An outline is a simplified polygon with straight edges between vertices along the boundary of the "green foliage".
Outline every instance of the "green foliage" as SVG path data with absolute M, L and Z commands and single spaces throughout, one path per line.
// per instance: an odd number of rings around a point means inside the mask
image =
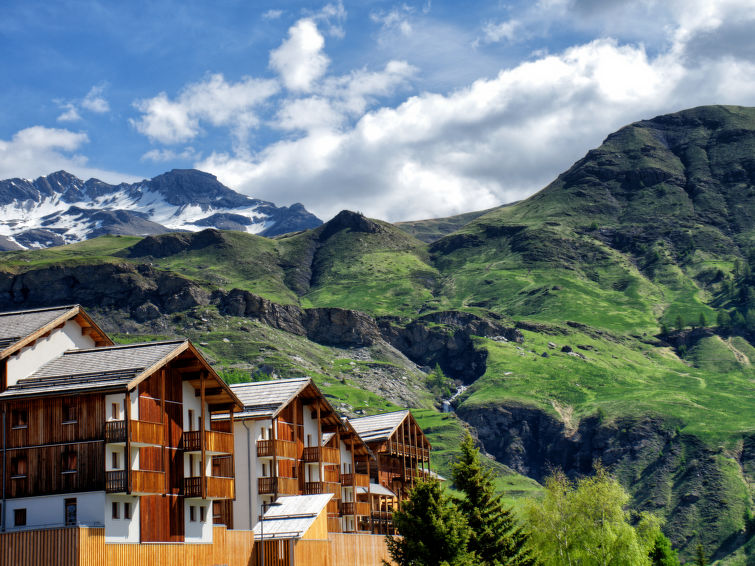
M 673 549 L 669 540 L 662 532 L 658 531 L 655 538 L 654 545 L 650 553 L 650 557 L 652 566 L 679 566 L 679 560 L 676 551 Z
M 478 563 L 477 558 L 466 549 L 471 532 L 462 513 L 448 496 L 444 493 L 439 481 L 434 478 L 418 481 L 410 491 L 409 496 L 394 513 L 393 518 L 394 524 L 401 536 L 397 537 L 391 536 L 386 537 L 387 547 L 394 563 L 398 566 L 473 566 Z
M 685 327 L 685 325 L 681 316 L 682 315 L 678 315 L 676 318 L 675 323 L 675 327 L 677 331 L 682 331 Z
M 458 507 L 466 518 L 471 530 L 468 550 L 476 555 L 481 565 L 490 566 L 508 565 L 513 566 L 531 566 L 536 564 L 529 542 L 528 534 L 518 525 L 512 511 L 503 505 L 500 496 L 495 493 L 492 470 L 484 467 L 480 459 L 479 450 L 475 448 L 472 437 L 467 433 L 462 443 L 458 461 L 453 466 L 453 477 L 455 486 L 465 497 L 457 501 Z
M 559 471 L 546 480 L 545 497 L 540 501 L 530 501 L 526 508 L 533 542 L 538 552 L 538 558 L 547 566 L 621 566 L 625 565 L 642 566 L 651 564 L 650 553 L 654 546 L 659 528 L 657 518 L 644 513 L 635 528 L 630 523 L 630 515 L 625 509 L 630 497 L 617 481 L 598 465 L 593 476 L 578 480 L 575 484 Z
M 454 392 L 453 381 L 444 374 L 439 364 L 436 364 L 435 368 L 429 373 L 426 382 L 427 387 L 434 397 L 438 399 L 450 397 Z
M 697 566 L 707 566 L 708 562 L 703 545 L 700 542 L 696 547 L 695 556 L 695 560 L 694 564 Z

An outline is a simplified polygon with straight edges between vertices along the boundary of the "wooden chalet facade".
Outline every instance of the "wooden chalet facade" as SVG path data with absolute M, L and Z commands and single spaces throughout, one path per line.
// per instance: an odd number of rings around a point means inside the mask
M 373 489 L 368 496 L 371 508 L 371 517 L 374 533 L 393 534 L 392 512 L 398 502 L 406 498 L 416 478 L 430 473 L 430 455 L 431 445 L 409 410 L 404 410 L 347 420 L 351 426 L 376 456 L 378 465 L 370 470 L 371 481 L 377 484 L 382 488 Z
M 2 507 L 0 511 L 0 528 L 3 532 L 66 525 L 103 526 L 106 543 L 164 542 L 212 542 L 212 502 L 234 499 L 233 463 L 234 443 L 231 434 L 211 430 L 211 414 L 222 412 L 233 418 L 233 411 L 241 407 L 237 398 L 190 342 L 181 340 L 116 346 L 79 306 L 0 313 L 0 440 L 2 451 Z M 213 466 L 215 458 L 226 458 L 230 465 Z
M 231 389 L 243 403 L 243 410 L 235 415 L 235 424 L 230 424 L 228 416 L 219 415 L 213 419 L 213 428 L 220 430 L 233 430 L 235 441 L 237 494 L 236 501 L 217 504 L 226 508 L 216 513 L 235 529 L 253 529 L 262 514 L 262 505 L 275 501 L 279 496 L 333 494 L 327 506 L 327 520 L 329 532 L 370 532 L 370 508 L 368 499 L 358 497 L 359 490 L 370 490 L 369 475 L 375 464 L 374 456 L 351 426 L 344 422 L 309 378 L 300 378 L 231 385 Z

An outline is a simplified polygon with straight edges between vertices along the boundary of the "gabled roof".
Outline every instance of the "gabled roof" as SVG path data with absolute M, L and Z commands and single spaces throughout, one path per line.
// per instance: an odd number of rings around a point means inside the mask
M 310 378 L 285 379 L 237 384 L 230 385 L 231 389 L 244 406 L 244 410 L 234 416 L 237 418 L 271 418 L 275 416 L 312 382 Z
M 2 393 L 0 397 L 10 397 L 51 394 L 100 389 L 127 389 L 128 385 L 147 370 L 174 354 L 180 353 L 187 341 L 174 341 L 112 346 L 92 349 L 70 350 L 40 368 L 27 378 L 22 379 Z
M 302 538 L 318 517 L 325 509 L 333 494 L 319 494 L 318 495 L 280 496 L 276 501 L 279 505 L 269 508 L 264 515 L 264 526 L 259 523 L 254 527 L 255 539 L 260 540 L 263 535 L 265 540 L 269 539 L 294 538 Z
M 82 327 L 90 329 L 95 336 L 95 341 L 104 343 L 108 345 L 113 343 L 105 332 L 101 330 L 79 305 L 62 306 L 0 313 L 0 359 L 4 358 L 36 340 L 71 319 L 76 319 Z
M 376 495 L 397 498 L 396 494 L 384 486 L 380 484 L 370 483 L 369 492 L 372 495 Z M 357 494 L 367 494 L 369 489 L 365 487 L 357 487 Z
M 348 419 L 348 421 L 361 438 L 367 443 L 372 442 L 386 440 L 392 435 L 410 413 L 409 409 L 357 418 L 352 419 Z
M 159 369 L 182 355 L 198 360 L 201 367 L 219 387 L 211 393 L 213 398 L 207 402 L 218 401 L 240 406 L 239 401 L 222 379 L 217 375 L 188 340 L 168 341 L 113 346 L 90 349 L 70 350 L 40 368 L 30 376 L 22 379 L 0 394 L 0 399 L 7 398 L 68 394 L 92 391 L 127 391 L 132 389 Z

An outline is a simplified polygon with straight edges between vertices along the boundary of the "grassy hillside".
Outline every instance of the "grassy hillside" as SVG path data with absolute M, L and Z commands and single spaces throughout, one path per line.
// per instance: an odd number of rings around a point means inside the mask
M 136 324 L 133 305 L 102 309 L 102 315 L 133 334 L 185 334 L 201 345 L 229 380 L 312 374 L 335 405 L 347 414 L 364 414 L 411 404 L 436 447 L 434 462 L 445 474 L 465 424 L 455 416 L 438 413 L 423 370 L 380 339 L 366 347 L 322 345 L 248 318 L 219 315 L 216 296 L 237 287 L 281 305 L 351 309 L 402 324 L 448 310 L 474 314 L 487 322 L 520 326 L 523 342 L 493 336 L 473 338 L 475 348 L 483 353 L 484 371 L 461 398 L 458 410 L 499 460 L 500 483 L 512 497 L 537 491 L 535 482 L 511 473 L 511 467 L 539 479 L 549 459 L 561 453 L 570 473 L 586 473 L 593 458 L 606 459 L 633 493 L 636 505 L 664 514 L 671 539 L 688 555 L 700 539 L 715 559 L 736 561 L 752 552 L 752 540 L 746 526 L 755 512 L 755 274 L 755 108 L 703 107 L 632 124 L 615 133 L 547 187 L 527 200 L 480 214 L 396 226 L 346 211 L 317 229 L 268 239 L 241 233 L 209 231 L 144 238 L 105 237 L 66 247 L 0 254 L 0 299 L 15 305 L 25 296 L 21 288 L 37 280 L 76 290 L 70 265 L 129 267 L 120 281 L 139 278 L 146 289 L 159 274 L 171 274 L 201 290 L 191 308 L 177 308 Z M 423 322 L 437 334 L 407 334 L 408 339 L 433 347 L 456 348 L 461 342 L 448 339 L 459 329 L 444 322 Z

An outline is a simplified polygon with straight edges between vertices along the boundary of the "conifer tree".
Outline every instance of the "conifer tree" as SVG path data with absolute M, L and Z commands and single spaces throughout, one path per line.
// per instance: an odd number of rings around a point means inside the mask
M 403 502 L 393 516 L 394 525 L 401 536 L 396 537 L 390 536 L 386 537 L 387 547 L 394 563 L 398 566 L 474 566 L 479 563 L 473 553 L 468 552 L 467 547 L 471 532 L 463 515 L 454 503 L 443 491 L 439 481 L 435 477 L 424 480 L 418 480 L 410 491 L 408 500 Z
M 475 448 L 472 437 L 468 433 L 461 445 L 460 457 L 453 466 L 453 477 L 455 485 L 466 497 L 457 501 L 458 507 L 465 516 L 472 532 L 468 548 L 477 555 L 480 565 L 529 566 L 536 563 L 529 545 L 529 537 L 523 529 L 518 526 L 512 511 L 502 504 L 500 496 L 496 494 L 492 476 L 492 470 L 485 468 L 480 459 L 479 450 Z
M 659 531 L 656 536 L 653 548 L 650 553 L 650 557 L 652 566 L 678 566 L 680 565 L 677 553 L 672 547 L 670 541 L 663 533 Z
M 697 566 L 707 566 L 708 562 L 705 553 L 703 545 L 699 542 L 696 548 L 696 555 L 694 564 Z

